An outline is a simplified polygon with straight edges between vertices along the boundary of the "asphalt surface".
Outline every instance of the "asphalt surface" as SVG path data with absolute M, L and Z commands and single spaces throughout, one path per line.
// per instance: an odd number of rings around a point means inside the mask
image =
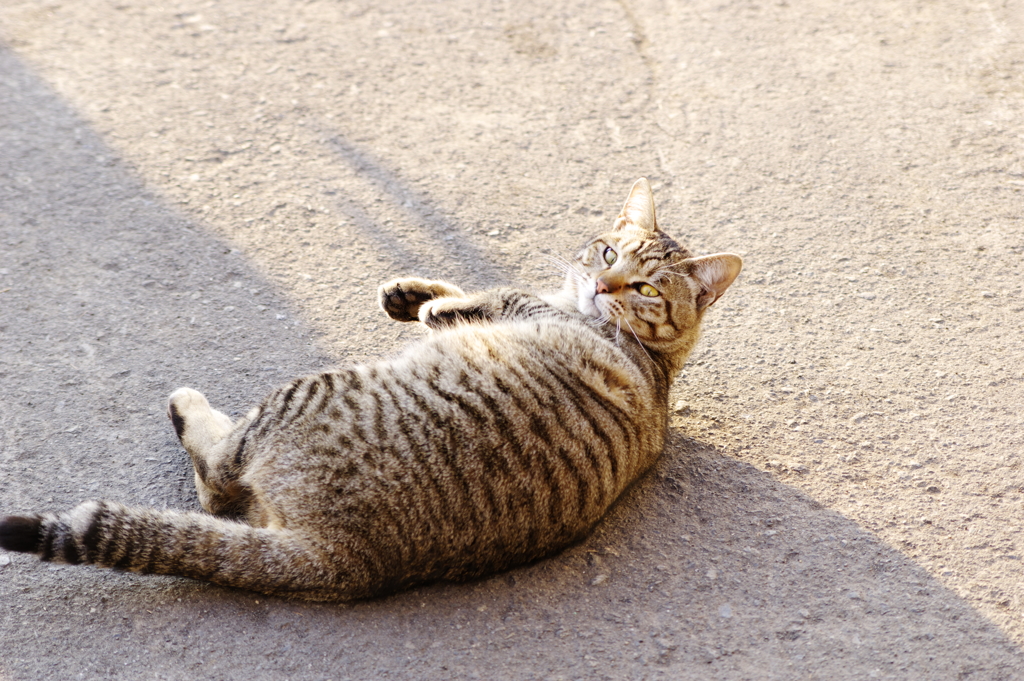
M 469 584 L 439 584 L 356 605 L 309 605 L 176 579 L 43 564 L 27 555 L 0 555 L 0 680 L 71 679 L 1024 679 L 1024 469 L 1024 159 L 1024 13 L 1017 2 L 935 3 L 884 0 L 781 2 L 284 2 L 6 2 L 0 6 L 0 513 L 63 509 L 96 497 L 174 508 L 197 508 L 190 469 L 163 411 L 166 395 L 179 386 L 195 387 L 225 412 L 242 413 L 272 387 L 302 372 L 388 355 L 424 332 L 390 322 L 374 305 L 376 285 L 400 274 L 446 278 L 466 288 L 517 284 L 544 291 L 560 283 L 548 255 L 569 255 L 589 236 L 610 224 L 635 178 L 651 178 L 662 227 L 701 253 L 732 251 L 745 257 L 745 272 L 707 317 L 704 340 L 674 389 L 671 441 L 658 468 L 630 491 L 591 538 L 552 559 Z

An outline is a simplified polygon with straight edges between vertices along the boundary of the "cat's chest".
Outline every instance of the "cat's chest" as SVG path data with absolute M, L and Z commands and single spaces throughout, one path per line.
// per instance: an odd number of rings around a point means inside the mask
M 615 342 L 581 325 L 546 322 L 517 322 L 477 328 L 465 327 L 435 335 L 421 348 L 413 349 L 400 364 L 415 372 L 446 370 L 449 374 L 461 374 L 470 369 L 483 377 L 490 377 L 510 389 L 529 383 L 531 387 L 546 386 L 555 392 L 568 388 L 566 381 L 595 399 L 607 402 L 624 411 L 633 413 L 644 410 L 652 396 L 653 388 L 650 379 Z

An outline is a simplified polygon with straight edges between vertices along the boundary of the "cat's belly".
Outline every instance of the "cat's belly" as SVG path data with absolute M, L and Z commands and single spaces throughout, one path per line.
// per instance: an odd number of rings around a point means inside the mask
M 566 545 L 588 531 L 626 487 L 654 461 L 662 446 L 666 420 L 645 377 L 610 343 L 571 326 L 524 322 L 480 328 L 467 327 L 435 335 L 392 361 L 337 372 L 330 404 L 282 428 L 248 481 L 275 508 L 283 524 L 318 528 L 327 545 L 358 546 L 379 569 L 434 577 L 479 574 L 539 557 Z

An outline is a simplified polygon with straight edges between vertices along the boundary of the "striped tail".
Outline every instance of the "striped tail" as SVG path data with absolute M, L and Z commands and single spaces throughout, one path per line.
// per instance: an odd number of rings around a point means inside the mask
M 166 511 L 128 506 L 106 501 L 88 501 L 65 513 L 7 517 L 0 521 L 0 549 L 37 554 L 41 560 L 74 564 L 84 563 L 145 573 L 181 576 L 266 593 L 316 600 L 338 600 L 361 596 L 332 562 L 310 542 L 288 531 L 259 528 L 201 513 Z

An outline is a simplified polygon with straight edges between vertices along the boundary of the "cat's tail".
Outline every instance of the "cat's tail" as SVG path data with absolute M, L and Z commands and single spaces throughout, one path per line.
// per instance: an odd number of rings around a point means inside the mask
M 88 501 L 65 513 L 6 517 L 0 521 L 0 549 L 37 554 L 41 560 L 74 564 L 90 564 L 145 573 L 183 576 L 227 586 L 314 600 L 336 600 L 351 597 L 351 587 L 331 562 L 309 541 L 288 531 L 262 528 L 197 512 L 179 512 L 127 506 L 107 501 Z

